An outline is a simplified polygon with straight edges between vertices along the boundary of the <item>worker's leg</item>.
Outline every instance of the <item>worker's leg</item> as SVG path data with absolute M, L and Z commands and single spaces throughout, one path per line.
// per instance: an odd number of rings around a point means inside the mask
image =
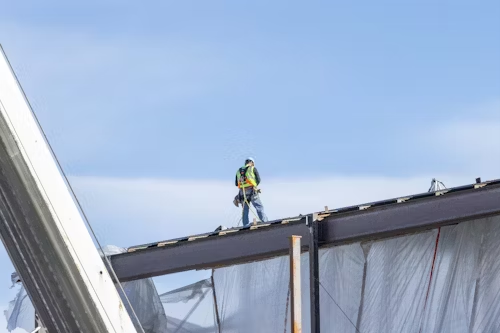
M 249 207 L 247 203 L 245 201 L 245 196 L 247 196 L 246 198 L 249 204 L 250 202 L 251 197 L 248 197 L 251 193 L 248 192 L 248 189 L 244 194 L 242 190 L 240 190 L 238 196 L 239 201 L 242 205 L 243 209 L 243 213 L 242 220 L 243 226 L 247 226 L 249 223 Z
M 266 215 L 264 211 L 264 207 L 262 203 L 258 194 L 259 193 L 255 193 L 252 198 L 252 203 L 256 210 L 260 220 L 263 222 L 267 222 L 268 220 Z
M 243 213 L 242 220 L 243 226 L 247 226 L 249 223 L 249 207 L 247 203 L 245 202 L 242 203 L 243 207 Z

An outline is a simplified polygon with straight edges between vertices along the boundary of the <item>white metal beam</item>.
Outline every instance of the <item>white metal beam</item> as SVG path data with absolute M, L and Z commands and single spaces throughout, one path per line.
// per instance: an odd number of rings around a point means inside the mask
M 83 219 L 25 96 L 3 51 L 0 46 L 0 235 L 44 325 L 50 333 L 71 332 L 134 333 L 136 330 L 127 312 L 86 227 Z

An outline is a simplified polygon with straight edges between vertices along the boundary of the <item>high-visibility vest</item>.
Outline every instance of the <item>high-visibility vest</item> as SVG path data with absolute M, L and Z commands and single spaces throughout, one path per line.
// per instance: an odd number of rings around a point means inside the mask
M 254 167 L 252 166 L 244 166 L 240 168 L 239 168 L 237 172 L 237 178 L 238 188 L 240 188 L 257 187 L 256 180 L 255 181 Z

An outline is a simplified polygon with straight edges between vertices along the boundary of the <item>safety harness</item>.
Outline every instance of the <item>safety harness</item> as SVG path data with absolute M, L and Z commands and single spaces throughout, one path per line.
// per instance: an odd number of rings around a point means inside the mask
M 241 188 L 256 187 L 257 185 L 255 179 L 255 175 L 253 171 L 253 167 L 249 166 L 244 166 L 239 169 L 237 174 L 238 182 L 238 188 L 243 189 Z
M 250 166 L 244 166 L 239 169 L 237 173 L 237 177 L 238 187 L 243 193 L 244 202 L 242 205 L 242 217 L 243 219 L 244 207 L 245 202 L 248 206 L 250 211 L 253 213 L 257 220 L 260 220 L 257 215 L 253 210 L 250 205 L 246 196 L 246 189 L 252 187 L 256 190 L 257 185 L 255 180 L 255 176 L 253 172 L 253 168 Z

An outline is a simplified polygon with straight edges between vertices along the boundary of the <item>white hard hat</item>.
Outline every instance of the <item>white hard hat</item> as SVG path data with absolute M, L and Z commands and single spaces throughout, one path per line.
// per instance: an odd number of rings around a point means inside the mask
M 254 159 L 252 158 L 254 157 L 249 157 L 245 160 L 247 161 L 251 161 L 251 162 L 255 163 Z

